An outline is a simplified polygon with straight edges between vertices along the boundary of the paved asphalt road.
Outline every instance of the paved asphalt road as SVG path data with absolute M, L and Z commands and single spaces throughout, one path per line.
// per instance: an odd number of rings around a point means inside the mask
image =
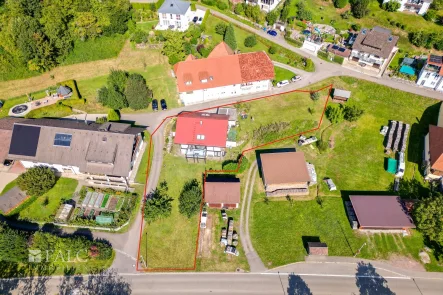
M 355 294 L 378 295 L 396 294 L 403 295 L 435 295 L 442 294 L 443 286 L 443 277 L 439 274 L 426 278 L 420 277 L 420 273 L 411 273 L 415 276 L 409 275 L 376 267 L 369 264 L 347 263 L 297 263 L 263 273 L 248 274 L 230 273 L 158 273 L 119 274 L 111 272 L 100 276 L 58 277 L 24 279 L 19 282 L 15 280 L 0 280 L 1 293 L 18 294 L 115 294 L 123 295 L 130 294 L 263 294 L 269 295 L 290 294 Z M 76 289 L 80 293 L 69 293 Z

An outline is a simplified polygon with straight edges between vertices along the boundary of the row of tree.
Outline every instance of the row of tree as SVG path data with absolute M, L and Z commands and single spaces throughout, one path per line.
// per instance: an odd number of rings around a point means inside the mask
M 150 90 L 146 84 L 146 80 L 142 75 L 135 73 L 129 74 L 128 72 L 120 70 L 111 70 L 111 72 L 107 79 L 107 86 L 104 86 L 98 90 L 97 98 L 100 103 L 114 110 L 119 110 L 123 108 L 129 107 L 132 109 L 137 110 L 146 108 L 152 100 L 153 94 L 152 90 Z
M 169 196 L 169 190 L 167 182 L 163 181 L 148 197 L 145 203 L 144 210 L 144 217 L 147 222 L 151 223 L 157 220 L 169 217 L 172 211 L 172 204 L 173 198 Z M 183 187 L 179 197 L 179 213 L 189 218 L 190 218 L 199 212 L 200 210 L 202 199 L 202 192 L 200 185 L 196 179 L 193 179 L 186 182 Z
M 75 41 L 83 41 L 105 35 L 122 34 L 126 32 L 128 27 L 127 23 L 131 16 L 129 0 L 16 0 L 5 2 L 4 6 L 0 13 L 0 65 L 18 62 L 28 66 L 29 70 L 40 71 L 45 71 L 59 64 L 73 48 Z

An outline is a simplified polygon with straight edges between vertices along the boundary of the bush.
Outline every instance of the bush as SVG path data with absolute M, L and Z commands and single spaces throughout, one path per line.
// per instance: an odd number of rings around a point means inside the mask
M 433 9 L 429 9 L 424 16 L 423 16 L 425 20 L 432 22 L 436 22 L 438 18 L 438 11 L 437 11 Z
M 226 31 L 223 40 L 232 50 L 236 50 L 237 46 L 234 29 L 232 25 L 230 24 L 226 29 Z
M 118 110 L 117 111 L 112 109 L 108 111 L 108 115 L 107 117 L 108 121 L 116 121 L 116 122 L 120 121 L 120 114 Z
M 277 48 L 274 46 L 270 46 L 268 50 L 268 51 L 270 54 L 274 54 L 277 53 Z
M 240 155 L 237 158 L 237 160 L 227 160 L 222 163 L 222 169 L 225 171 L 236 171 L 236 173 L 242 173 L 248 168 L 249 164 L 248 158 L 244 156 Z M 241 163 L 239 168 L 238 165 L 238 164 L 240 160 L 241 157 Z M 238 172 L 237 170 L 238 168 Z
M 130 41 L 135 42 L 137 44 L 143 43 L 147 42 L 148 38 L 148 34 L 145 32 L 141 30 L 136 30 L 132 35 L 130 39 Z
M 292 45 L 298 48 L 302 47 L 303 46 L 303 42 L 299 41 L 300 40 L 293 39 L 289 37 L 286 37 L 285 35 L 285 40 Z
M 129 107 L 135 110 L 139 110 L 147 107 L 151 101 L 153 96 L 152 90 L 147 87 L 144 77 L 139 74 L 135 73 L 129 76 L 125 89 L 124 93 L 126 98 L 128 102 Z
M 179 199 L 179 212 L 183 215 L 187 216 L 189 218 L 196 214 L 200 210 L 202 199 L 202 191 L 198 182 L 196 178 L 186 182 L 180 194 Z
M 191 3 L 191 11 L 196 11 L 197 9 L 196 8 L 196 4 L 195 3 Z
M 341 56 L 336 55 L 333 57 L 333 61 L 341 65 L 343 64 L 344 60 L 345 59 Z
M 29 169 L 24 173 L 20 175 L 17 179 L 17 184 L 20 189 L 24 191 L 31 196 L 40 196 L 47 192 L 54 186 L 56 182 L 56 178 L 54 172 L 49 168 L 41 166 L 37 166 Z
M 166 218 L 170 216 L 172 209 L 172 203 L 173 199 L 169 197 L 168 192 L 168 187 L 166 182 L 162 182 L 159 187 L 154 190 L 147 200 L 144 207 L 144 217 L 147 222 L 150 223 L 157 220 L 162 218 Z
M 329 147 L 328 143 L 325 141 L 321 139 L 316 142 L 317 148 L 318 148 L 320 152 L 325 152 Z
M 359 19 L 364 17 L 369 13 L 368 6 L 370 1 L 368 0 L 350 0 L 351 8 L 352 13 L 354 17 Z
M 69 98 L 76 99 L 80 99 L 81 97 L 81 96 L 78 89 L 77 84 L 75 80 L 68 80 L 61 82 L 57 83 L 57 86 L 65 86 L 69 87 L 72 91 L 72 96 Z
M 227 27 L 227 23 L 226 25 L 224 22 L 220 22 L 216 24 L 215 28 L 215 32 L 220 35 L 224 35 L 226 31 Z
M 236 5 L 234 9 L 235 14 L 240 15 L 242 15 L 243 17 L 244 13 L 244 8 L 242 3 L 240 3 Z
M 394 12 L 398 10 L 401 6 L 400 2 L 399 2 L 396 0 L 390 0 L 390 1 L 383 4 L 382 7 L 385 10 L 389 12 Z
M 345 105 L 344 108 L 343 112 L 344 114 L 344 119 L 351 122 L 356 121 L 363 115 L 364 111 L 356 106 L 357 105 Z
M 348 4 L 348 0 L 333 0 L 334 6 L 334 7 L 339 8 L 343 8 Z
M 248 47 L 253 47 L 257 44 L 257 40 L 255 36 L 256 35 L 249 35 L 249 36 L 245 38 L 244 43 L 245 46 Z
M 207 9 L 205 13 L 204 17 L 200 26 L 201 30 L 204 31 L 205 31 L 206 25 L 207 20 L 210 14 L 210 9 Z
M 341 105 L 329 105 L 326 110 L 326 116 L 328 119 L 332 124 L 336 124 L 341 122 L 344 120 L 344 116 L 343 109 Z
M 225 10 L 229 7 L 228 6 L 225 2 L 218 1 L 216 5 L 218 9 L 219 8 L 221 10 Z
M 351 27 L 354 31 L 359 32 L 361 29 L 361 25 L 359 24 L 352 24 Z
M 310 92 L 310 98 L 315 101 L 319 100 L 320 96 L 320 93 L 318 92 Z
M 214 6 L 215 2 L 214 4 L 214 0 L 201 0 L 202 3 L 209 6 Z
M 314 72 L 315 68 L 315 66 L 313 62 L 310 58 L 307 58 L 305 62 L 305 71 L 310 72 Z

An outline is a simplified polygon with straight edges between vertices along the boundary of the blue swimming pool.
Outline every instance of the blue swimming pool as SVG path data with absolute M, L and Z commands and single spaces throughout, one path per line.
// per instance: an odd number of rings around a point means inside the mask
M 408 65 L 402 65 L 399 71 L 401 73 L 409 75 L 415 75 L 415 69 L 412 67 Z

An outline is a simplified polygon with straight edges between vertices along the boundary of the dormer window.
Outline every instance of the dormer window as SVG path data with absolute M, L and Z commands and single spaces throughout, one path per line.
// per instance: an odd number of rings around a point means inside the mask
M 186 80 L 185 85 L 192 85 L 192 81 L 187 81 Z
M 203 135 L 197 135 L 197 140 L 204 140 L 205 138 L 205 136 Z
M 203 79 L 202 78 L 201 83 L 207 83 L 209 81 L 207 79 Z

